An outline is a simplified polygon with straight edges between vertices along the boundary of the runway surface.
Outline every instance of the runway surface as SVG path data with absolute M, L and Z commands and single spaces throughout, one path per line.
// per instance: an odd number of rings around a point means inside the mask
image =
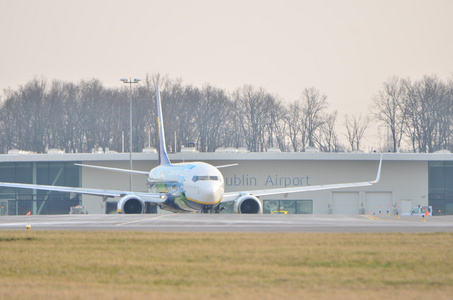
M 378 232 L 453 232 L 453 216 L 444 216 L 426 217 L 423 223 L 422 217 L 404 216 L 398 219 L 394 217 L 361 215 L 262 215 L 204 214 L 157 214 L 135 215 L 118 215 L 48 215 L 24 216 L 0 216 L 0 230 L 24 230 L 29 222 L 32 230 L 117 230 L 192 232 L 342 232 L 355 233 Z

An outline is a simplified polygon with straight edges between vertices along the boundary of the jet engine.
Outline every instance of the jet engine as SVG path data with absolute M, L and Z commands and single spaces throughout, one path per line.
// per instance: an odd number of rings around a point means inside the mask
M 242 214 L 261 214 L 263 210 L 262 205 L 259 199 L 256 197 L 252 195 L 243 195 L 238 198 L 235 202 L 235 212 Z
M 128 195 L 124 197 L 118 202 L 117 208 L 119 213 L 120 212 L 126 214 L 139 214 L 144 213 L 145 209 L 145 205 L 144 201 L 135 195 Z

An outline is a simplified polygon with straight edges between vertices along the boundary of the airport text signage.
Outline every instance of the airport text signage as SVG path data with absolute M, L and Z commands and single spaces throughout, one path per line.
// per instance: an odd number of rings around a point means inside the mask
M 296 176 L 292 177 L 286 176 L 281 176 L 277 174 L 268 174 L 263 177 L 259 178 L 254 177 L 247 174 L 234 174 L 233 176 L 225 177 L 225 186 L 254 186 L 277 187 L 305 186 L 309 186 L 311 183 L 311 177 L 307 175 L 308 176 Z

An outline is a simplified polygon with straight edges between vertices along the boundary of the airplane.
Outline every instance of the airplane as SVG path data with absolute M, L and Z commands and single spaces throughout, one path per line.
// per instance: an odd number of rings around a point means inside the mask
M 383 154 L 381 155 L 376 179 L 372 181 L 283 188 L 279 188 L 236 192 L 224 192 L 225 181 L 223 176 L 219 169 L 234 166 L 238 164 L 216 166 L 203 162 L 171 163 L 166 150 L 165 137 L 159 86 L 157 85 L 156 93 L 158 134 L 158 166 L 148 172 L 81 164 L 75 164 L 84 167 L 100 169 L 111 171 L 148 176 L 147 183 L 148 192 L 141 192 L 95 189 L 76 187 L 55 186 L 31 184 L 0 182 L 0 187 L 22 188 L 27 189 L 66 192 L 70 193 L 72 199 L 77 194 L 82 194 L 102 196 L 104 201 L 108 198 L 121 197 L 117 205 L 117 213 L 128 214 L 135 214 L 146 213 L 148 205 L 157 206 L 161 209 L 176 213 L 219 213 L 222 209 L 222 204 L 234 202 L 234 213 L 247 214 L 260 214 L 264 211 L 259 197 L 263 196 L 333 189 L 360 187 L 373 185 L 379 182 L 380 178 Z

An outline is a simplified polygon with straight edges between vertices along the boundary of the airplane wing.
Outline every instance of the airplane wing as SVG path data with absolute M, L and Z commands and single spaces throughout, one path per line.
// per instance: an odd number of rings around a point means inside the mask
M 65 192 L 73 194 L 82 194 L 100 196 L 107 197 L 123 197 L 127 195 L 136 195 L 140 197 L 143 201 L 148 202 L 159 203 L 163 203 L 166 199 L 162 199 L 160 193 L 146 193 L 126 191 L 112 190 L 95 189 L 75 187 L 56 186 L 29 184 L 18 183 L 0 182 L 0 187 L 19 188 L 26 189 Z
M 236 163 L 234 164 L 223 165 L 217 166 L 213 166 L 218 169 L 223 168 L 231 167 L 239 165 Z
M 367 182 L 348 183 L 336 184 L 330 184 L 322 185 L 308 186 L 285 188 L 268 189 L 258 190 L 253 190 L 237 192 L 232 192 L 224 193 L 224 198 L 223 196 L 222 202 L 227 202 L 231 201 L 235 199 L 239 196 L 244 194 L 244 193 L 259 197 L 260 196 L 283 194 L 314 191 L 333 189 L 348 188 L 354 187 L 371 186 L 377 182 L 372 181 Z
M 227 202 L 235 200 L 238 197 L 245 194 L 249 194 L 257 197 L 262 196 L 293 193 L 313 191 L 333 189 L 350 188 L 355 187 L 370 186 L 376 184 L 380 180 L 383 155 L 381 155 L 380 161 L 377 174 L 376 179 L 372 181 L 350 183 L 328 184 L 324 185 L 306 186 L 286 188 L 265 189 L 259 190 L 251 190 L 247 191 L 235 192 L 224 193 L 224 196 L 221 202 Z

